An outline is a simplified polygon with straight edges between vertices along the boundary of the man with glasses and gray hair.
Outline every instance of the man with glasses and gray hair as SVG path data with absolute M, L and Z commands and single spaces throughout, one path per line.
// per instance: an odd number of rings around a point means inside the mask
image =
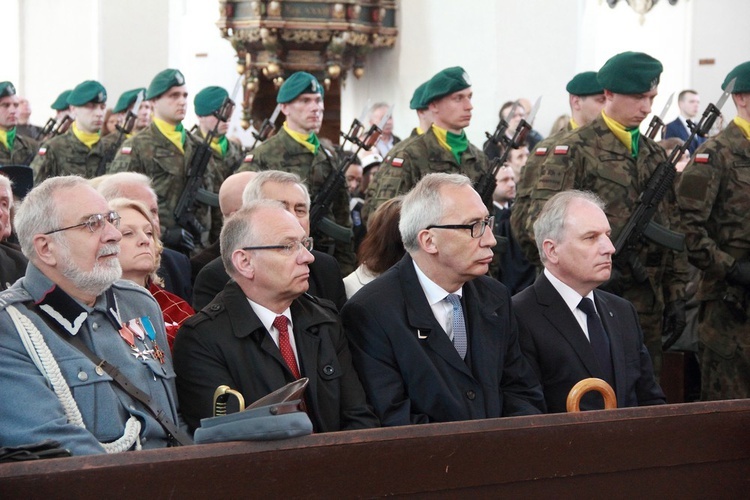
M 540 385 L 520 349 L 509 294 L 504 285 L 486 275 L 496 242 L 492 229 L 494 221 L 468 177 L 458 174 L 435 173 L 424 176 L 404 198 L 399 228 L 407 254 L 398 264 L 364 287 L 348 301 L 342 311 L 342 320 L 350 340 L 353 358 L 368 397 L 383 425 L 390 426 L 535 414 L 545 411 Z
M 374 427 L 379 423 L 367 404 L 364 391 L 352 364 L 348 344 L 333 304 L 307 294 L 313 243 L 296 216 L 278 200 L 259 200 L 246 204 L 226 221 L 220 235 L 221 254 L 224 266 L 232 279 L 208 306 L 184 323 L 176 338 L 174 352 L 178 393 L 186 421 L 192 429 L 198 427 L 201 419 L 213 416 L 213 396 L 218 386 L 226 385 L 240 392 L 246 402 L 252 402 L 302 377 L 310 380 L 303 400 L 315 433 Z
M 0 443 L 9 447 L 52 439 L 75 455 L 119 452 L 128 450 L 167 447 L 174 438 L 185 445 L 189 440 L 176 424 L 179 419 L 176 403 L 175 375 L 168 355 L 162 349 L 168 346 L 159 306 L 147 290 L 120 278 L 118 214 L 109 210 L 106 200 L 80 176 L 63 176 L 48 179 L 30 191 L 18 210 L 15 223 L 23 253 L 30 260 L 24 277 L 0 295 L 0 422 Z

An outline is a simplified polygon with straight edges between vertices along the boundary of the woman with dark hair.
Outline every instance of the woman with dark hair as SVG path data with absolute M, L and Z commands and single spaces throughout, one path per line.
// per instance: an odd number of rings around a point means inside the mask
M 398 226 L 402 201 L 403 197 L 399 196 L 382 204 L 369 219 L 367 233 L 359 247 L 357 255 L 360 266 L 343 280 L 345 285 L 347 298 L 353 296 L 360 288 L 374 279 L 399 261 L 403 256 L 405 252 Z

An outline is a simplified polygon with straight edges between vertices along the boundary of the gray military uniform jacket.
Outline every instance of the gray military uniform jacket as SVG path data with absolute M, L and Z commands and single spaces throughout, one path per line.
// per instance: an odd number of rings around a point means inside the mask
M 98 298 L 93 308 L 77 302 L 54 284 L 34 264 L 29 264 L 25 277 L 10 288 L 0 293 L 0 423 L 0 444 L 12 446 L 53 439 L 76 455 L 104 453 L 101 443 L 111 442 L 122 437 L 127 420 L 133 415 L 141 422 L 140 441 L 143 449 L 167 447 L 168 441 L 164 429 L 145 408 L 117 386 L 110 376 L 63 338 L 68 335 L 80 336 L 85 345 L 98 356 L 113 365 L 137 387 L 151 397 L 154 406 L 161 409 L 174 422 L 179 422 L 174 372 L 169 354 L 164 325 L 158 305 L 148 291 L 128 281 L 119 281 Z M 8 311 L 10 305 L 14 306 L 33 323 L 48 347 L 80 411 L 84 428 L 70 422 L 59 399 L 23 344 Z M 135 339 L 136 352 L 119 334 L 109 310 L 114 310 L 123 323 L 147 316 L 154 328 L 156 344 L 167 351 L 163 364 L 145 351 L 156 349 L 153 341 Z

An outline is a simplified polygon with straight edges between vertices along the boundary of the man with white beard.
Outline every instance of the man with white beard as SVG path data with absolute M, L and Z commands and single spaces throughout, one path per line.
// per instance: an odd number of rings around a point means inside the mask
M 119 249 L 119 215 L 108 208 L 107 201 L 80 176 L 63 176 L 48 179 L 28 193 L 15 218 L 16 229 L 23 252 L 29 261 L 25 277 L 0 294 L 0 422 L 0 443 L 5 446 L 17 446 L 52 439 L 75 455 L 118 452 L 133 449 L 165 447 L 175 442 L 188 443 L 189 439 L 180 429 L 172 364 L 168 352 L 164 325 L 159 307 L 147 290 L 120 278 Z

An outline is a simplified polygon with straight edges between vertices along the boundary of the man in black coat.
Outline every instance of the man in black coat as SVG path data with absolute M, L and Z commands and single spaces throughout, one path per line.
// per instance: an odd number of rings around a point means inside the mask
M 281 202 L 291 213 L 295 215 L 305 231 L 309 234 L 309 219 L 310 197 L 305 185 L 295 173 L 269 170 L 249 176 L 250 172 L 239 172 L 226 179 L 220 193 L 220 201 L 223 213 L 230 216 L 240 206 L 259 199 L 271 199 Z M 315 261 L 310 264 L 309 294 L 330 300 L 340 309 L 346 300 L 346 294 L 338 264 L 332 256 L 325 253 L 312 250 Z M 194 289 L 193 308 L 198 311 L 207 305 L 224 287 L 230 278 L 219 256 L 201 269 L 195 280 Z M 225 189 L 225 185 L 233 185 L 232 189 Z M 229 212 L 225 207 L 232 207 Z
M 508 291 L 501 283 L 485 275 L 493 256 L 492 248 L 496 242 L 492 232 L 493 221 L 468 177 L 458 174 L 435 173 L 424 176 L 404 199 L 399 227 L 407 254 L 398 264 L 364 287 L 347 302 L 342 311 L 342 320 L 350 340 L 353 358 L 368 397 L 383 425 L 390 426 L 535 414 L 543 412 L 544 404 L 540 385 L 520 349 Z
M 610 226 L 604 211 L 604 203 L 592 192 L 566 191 L 556 195 L 547 202 L 534 225 L 534 232 L 544 269 L 533 285 L 513 297 L 513 306 L 519 326 L 522 350 L 542 383 L 548 412 L 565 412 L 568 393 L 579 380 L 594 377 L 607 381 L 614 389 L 618 407 L 664 404 L 665 396 L 655 380 L 650 356 L 643 342 L 643 332 L 634 306 L 626 300 L 595 288 L 610 278 L 614 248 L 610 239 Z M 580 408 L 584 410 L 604 408 L 602 399 L 598 394 L 588 393 L 581 401 Z M 585 309 L 593 306 L 595 310 L 586 314 Z
M 175 340 L 173 356 L 182 415 L 191 429 L 196 429 L 202 419 L 213 414 L 213 393 L 219 385 L 227 385 L 240 392 L 248 404 L 301 377 L 310 378 L 304 397 L 305 405 L 315 432 L 323 432 L 374 427 L 379 423 L 367 404 L 364 391 L 352 364 L 347 341 L 332 302 L 307 295 L 309 267 L 314 258 L 310 252 L 312 241 L 294 216 L 279 201 L 260 200 L 246 205 L 226 221 L 221 233 L 222 259 L 232 279 L 210 305 L 184 323 Z

